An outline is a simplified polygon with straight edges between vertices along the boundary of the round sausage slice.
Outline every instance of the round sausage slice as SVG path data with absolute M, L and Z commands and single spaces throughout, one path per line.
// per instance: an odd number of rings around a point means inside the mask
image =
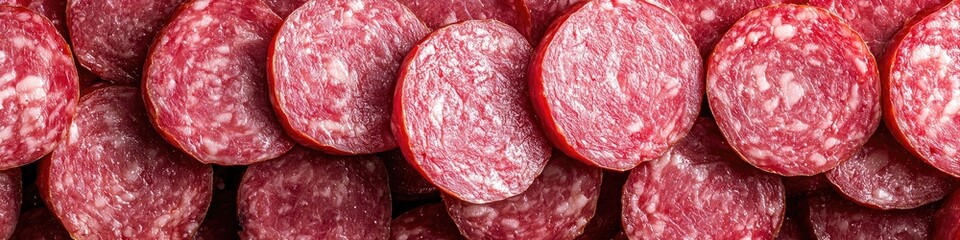
M 716 44 L 727 30 L 738 20 L 752 10 L 774 4 L 785 2 L 801 2 L 796 0 L 682 0 L 651 0 L 662 5 L 674 13 L 686 26 L 699 48 L 701 55 L 705 56 L 709 56 Z
M 590 219 L 594 216 L 597 206 L 602 178 L 602 172 L 598 169 L 583 164 L 559 153 L 555 153 L 543 172 L 529 188 L 521 194 L 501 201 L 483 204 L 474 204 L 444 195 L 444 199 L 448 212 L 463 234 L 469 239 L 573 239 L 581 234 Z
M 51 22 L 44 17 L 25 8 L 6 6 L 0 6 L 0 169 L 9 169 L 33 162 L 53 150 L 64 135 L 68 126 L 74 117 L 79 96 L 78 74 L 68 46 Z
M 393 121 L 395 134 L 401 150 L 408 161 L 441 190 L 457 198 L 474 203 L 485 203 L 502 200 L 521 193 L 531 184 L 546 164 L 551 152 L 548 141 L 538 128 L 527 94 L 525 67 L 529 60 L 531 48 L 522 35 L 509 26 L 494 20 L 470 20 L 438 29 L 411 50 L 401 68 L 394 102 Z
M 38 182 L 42 198 L 72 236 L 81 239 L 99 238 L 120 239 L 153 239 L 190 238 L 195 234 L 209 206 L 212 192 L 212 169 L 176 149 L 163 140 L 150 124 L 138 89 L 130 87 L 107 86 L 93 90 L 81 99 L 77 117 L 73 122 L 66 138 L 48 158 L 44 158 L 40 163 Z
M 244 174 L 238 190 L 238 213 L 242 230 L 240 234 L 242 239 L 385 239 L 389 236 L 391 201 L 386 170 L 379 159 L 371 155 L 344 157 L 331 156 L 299 147 L 296 148 L 276 159 L 251 165 Z
M 644 1 L 598 0 L 575 6 L 564 15 L 559 17 L 541 42 L 529 67 L 532 100 L 546 132 L 556 146 L 568 155 L 588 164 L 619 171 L 629 170 L 644 161 L 655 159 L 686 135 L 698 115 L 703 93 L 702 64 L 695 44 L 681 22 L 668 11 Z
M 626 235 L 632 239 L 683 239 L 771 239 L 776 236 L 785 213 L 785 191 L 779 176 L 763 172 L 741 161 L 733 150 L 727 145 L 712 118 L 700 118 L 687 137 L 660 158 L 643 164 L 632 170 L 624 188 L 623 199 L 623 223 Z
M 783 4 L 766 7 L 751 12 L 733 26 L 719 42 L 708 63 L 707 94 L 711 110 L 726 138 L 734 149 L 749 163 L 765 171 L 787 176 L 808 176 L 828 171 L 855 154 L 877 128 L 880 118 L 880 93 L 879 77 L 874 59 L 866 45 L 852 29 L 836 16 L 823 9 L 808 6 Z
M 290 135 L 301 144 L 333 154 L 344 155 L 373 153 L 386 151 L 398 147 L 390 130 L 391 99 L 397 77 L 396 73 L 403 57 L 415 43 L 428 33 L 429 29 L 418 20 L 416 16 L 395 0 L 318 0 L 309 2 L 290 15 L 276 34 L 268 62 L 270 85 L 272 101 L 282 124 Z
M 204 163 L 213 163 L 223 165 L 244 165 L 275 158 L 292 148 L 295 143 L 286 136 L 270 105 L 267 83 L 266 61 L 270 40 L 283 21 L 259 0 L 198 0 L 186 4 L 158 35 L 145 65 L 143 84 L 144 98 L 151 121 L 164 138 L 177 147 Z
M 960 91 L 954 90 L 960 87 L 960 64 L 956 63 L 960 55 L 960 33 L 955 25 L 960 19 L 960 1 L 953 2 L 928 15 L 919 17 L 901 31 L 891 46 L 886 63 L 882 70 L 884 78 L 884 115 L 885 121 L 893 134 L 906 148 L 936 168 L 951 175 L 960 177 L 960 136 L 960 101 Z

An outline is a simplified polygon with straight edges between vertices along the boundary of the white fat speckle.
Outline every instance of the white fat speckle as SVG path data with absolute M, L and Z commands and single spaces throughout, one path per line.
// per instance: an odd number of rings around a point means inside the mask
M 818 153 L 813 153 L 810 157 L 811 162 L 815 164 L 817 166 L 823 166 L 827 161 L 825 157 L 822 154 Z
M 783 41 L 788 40 L 795 36 L 796 34 L 797 29 L 795 26 L 791 25 L 779 25 L 781 26 L 776 26 L 773 31 L 774 31 L 774 36 L 779 40 Z
M 365 7 L 363 1 L 353 1 L 349 3 L 349 6 L 352 11 L 359 11 L 364 9 Z
M 917 64 L 929 60 L 934 59 L 939 61 L 942 63 L 948 63 L 952 60 L 945 49 L 940 46 L 922 45 L 913 50 L 910 61 L 915 64 Z
M 766 77 L 766 71 L 765 73 L 767 66 L 765 65 L 756 65 L 751 68 L 751 73 L 754 77 L 755 82 L 756 81 L 758 89 L 761 91 L 766 91 L 772 86 Z
M 701 10 L 700 15 L 701 20 L 708 22 L 712 21 L 716 19 L 716 12 L 712 9 L 708 8 L 706 9 Z
M 833 147 L 840 143 L 840 140 L 836 138 L 832 137 L 828 137 L 823 143 L 823 147 L 828 149 Z
M 790 78 L 781 78 L 781 97 L 783 98 L 783 102 L 787 108 L 790 108 L 801 100 L 805 94 L 804 86 L 794 81 Z

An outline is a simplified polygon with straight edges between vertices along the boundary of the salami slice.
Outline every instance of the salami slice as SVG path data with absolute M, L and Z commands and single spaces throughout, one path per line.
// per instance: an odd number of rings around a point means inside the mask
M 404 158 L 399 150 L 394 150 L 381 154 L 380 157 L 383 161 L 388 173 L 390 181 L 390 188 L 394 198 L 397 200 L 416 200 L 434 197 L 439 198 L 438 190 L 434 185 L 429 182 L 412 166 Z
M 92 238 L 127 239 L 164 239 L 193 237 L 210 203 L 212 179 L 212 171 L 210 166 L 202 164 L 166 143 L 151 127 L 138 89 L 130 87 L 107 86 L 93 90 L 81 99 L 77 116 L 70 127 L 68 135 L 49 157 L 41 161 L 38 183 L 42 197 L 50 209 L 73 237 L 84 239 Z
M 282 123 L 289 134 L 301 144 L 333 154 L 361 154 L 381 152 L 396 148 L 396 143 L 390 129 L 391 97 L 395 86 L 396 72 L 404 55 L 420 39 L 430 31 L 412 13 L 394 0 L 317 0 L 306 4 L 290 15 L 275 37 L 268 65 L 272 100 Z
M 812 234 L 817 239 L 929 239 L 932 222 L 932 216 L 936 210 L 936 206 L 930 205 L 915 209 L 905 210 L 893 210 L 881 211 L 860 206 L 844 199 L 834 193 L 828 192 L 820 195 L 812 196 L 808 199 L 808 223 L 811 227 Z
M 884 118 L 892 134 L 911 152 L 936 168 L 951 175 L 960 177 L 960 137 L 960 128 L 956 128 L 960 121 L 960 91 L 952 90 L 960 86 L 960 66 L 956 60 L 960 54 L 960 33 L 954 23 L 960 21 L 960 2 L 954 1 L 932 13 L 915 19 L 913 23 L 903 29 L 891 46 L 886 63 L 882 70 L 884 78 Z
M 457 227 L 448 214 L 445 206 L 441 203 L 435 203 L 422 206 L 414 209 L 394 219 L 391 224 L 391 240 L 454 240 L 465 239 L 461 235 Z
M 72 43 L 79 63 L 103 79 L 111 82 L 129 85 L 134 85 L 140 83 L 142 68 L 150 45 L 157 33 L 173 14 L 177 8 L 185 0 L 139 0 L 117 1 L 89 0 L 69 0 L 66 12 L 66 21 Z
M 15 240 L 68 240 L 72 239 L 70 235 L 59 221 L 44 207 L 37 207 L 25 211 L 19 215 L 19 219 L 17 223 L 16 229 L 10 239 Z
M 934 217 L 933 235 L 933 239 L 941 239 L 945 240 L 950 239 L 960 239 L 960 191 L 955 191 L 943 204 Z
M 884 129 L 880 129 L 874 135 L 858 153 L 829 172 L 826 175 L 835 188 L 849 199 L 866 206 L 881 209 L 912 209 L 942 199 L 953 191 L 956 187 L 955 179 L 931 167 L 909 153 Z
M 66 132 L 67 127 L 74 116 L 79 92 L 77 71 L 68 46 L 51 23 L 44 17 L 24 8 L 8 6 L 0 6 L 0 169 L 9 169 L 33 162 L 51 151 Z
M 155 127 L 167 141 L 204 163 L 212 163 L 224 165 L 244 165 L 275 158 L 292 148 L 295 143 L 286 136 L 271 107 L 267 86 L 266 61 L 268 48 L 273 35 L 282 23 L 281 19 L 259 0 L 197 0 L 186 4 L 158 35 L 144 67 L 143 92 L 148 112 Z
M 511 0 L 398 0 L 406 6 L 431 28 L 436 29 L 457 22 L 468 20 L 480 20 L 491 19 L 498 20 L 519 29 L 521 21 L 518 17 L 518 12 L 516 7 Z
M 335 157 L 297 147 L 277 159 L 251 165 L 246 171 L 240 184 L 238 195 L 238 208 L 240 223 L 243 230 L 240 234 L 242 239 L 289 239 L 298 238 L 321 239 L 386 239 L 389 235 L 391 202 L 386 171 L 380 160 L 373 156 Z
M 619 171 L 629 170 L 644 161 L 655 159 L 686 135 L 698 115 L 703 93 L 701 57 L 696 53 L 696 46 L 680 21 L 666 10 L 643 1 L 598 0 L 577 5 L 557 20 L 538 47 L 530 66 L 531 99 L 548 135 L 556 146 L 570 156 L 592 165 Z
M 590 167 L 559 153 L 555 153 L 541 174 L 528 189 L 521 194 L 501 201 L 483 204 L 475 204 L 463 201 L 447 195 L 443 198 L 450 216 L 467 239 L 573 239 L 581 233 L 589 220 L 594 216 L 600 191 L 602 173 L 599 169 Z
M 67 0 L 0 0 L 0 5 L 7 5 L 23 7 L 32 10 L 48 19 L 57 29 L 60 34 L 65 38 L 67 35 L 65 20 L 65 13 Z
M 762 8 L 751 12 L 733 26 L 719 42 L 708 63 L 707 94 L 712 112 L 725 136 L 732 146 L 746 161 L 762 170 L 786 176 L 808 176 L 828 171 L 856 153 L 879 125 L 880 109 L 879 77 L 874 59 L 858 35 L 836 16 L 823 9 L 808 6 L 784 4 Z
M 514 0 L 520 15 L 521 25 L 518 29 L 530 38 L 534 44 L 538 43 L 549 25 L 560 15 L 566 10 L 578 2 L 585 2 L 585 0 Z
M 598 199 L 596 213 L 584 228 L 583 233 L 575 239 L 582 240 L 612 239 L 619 233 L 623 231 L 621 222 L 622 214 L 621 203 L 623 187 L 630 173 L 624 172 L 604 171 L 603 175 L 600 194 Z
M 285 18 L 291 13 L 298 8 L 310 0 L 263 0 L 264 3 L 268 5 L 271 9 L 281 17 Z
M 890 0 L 865 2 L 857 0 L 808 0 L 807 4 L 827 9 L 837 14 L 847 22 L 851 27 L 857 31 L 870 48 L 872 53 L 878 58 L 885 56 L 885 51 L 891 40 L 907 21 L 922 11 L 930 9 L 950 1 L 946 0 Z
M 626 235 L 632 239 L 650 238 L 655 239 L 770 239 L 776 236 L 784 215 L 785 203 L 784 188 L 778 176 L 760 171 L 740 161 L 737 155 L 727 144 L 711 118 L 699 118 L 688 136 L 660 158 L 643 164 L 632 170 L 624 188 L 623 199 L 623 223 Z
M 401 67 L 394 103 L 393 118 L 395 136 L 406 159 L 442 191 L 468 202 L 485 203 L 502 200 L 521 193 L 531 184 L 546 164 L 551 150 L 548 141 L 539 130 L 527 97 L 525 67 L 529 60 L 531 48 L 523 36 L 507 25 L 494 20 L 470 20 L 438 29 L 412 49 Z
M 716 44 L 727 30 L 738 20 L 752 10 L 774 4 L 785 2 L 801 2 L 797 0 L 681 0 L 648 0 L 662 5 L 675 14 L 686 25 L 688 30 L 699 48 L 701 55 L 705 56 L 709 56 Z

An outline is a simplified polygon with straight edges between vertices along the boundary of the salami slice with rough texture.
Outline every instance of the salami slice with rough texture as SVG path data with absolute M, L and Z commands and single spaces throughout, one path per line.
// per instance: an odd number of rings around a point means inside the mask
M 213 163 L 223 165 L 244 165 L 275 158 L 292 148 L 295 143 L 286 136 L 271 107 L 267 85 L 266 62 L 268 49 L 273 35 L 282 23 L 281 19 L 259 0 L 197 0 L 186 4 L 158 35 L 144 67 L 143 93 L 151 121 L 164 138 L 170 143 L 204 163 Z
M 847 22 L 851 27 L 857 31 L 870 48 L 872 53 L 878 58 L 884 57 L 886 49 L 894 35 L 913 17 L 921 12 L 950 1 L 946 0 L 895 0 L 873 1 L 849 0 L 808 0 L 806 4 L 827 9 L 837 14 Z
M 543 172 L 526 191 L 516 196 L 500 201 L 483 204 L 474 204 L 457 199 L 445 194 L 443 198 L 450 216 L 467 239 L 573 239 L 581 233 L 588 222 L 595 215 L 602 177 L 601 170 L 587 166 L 560 153 L 555 153 Z
M 951 239 L 960 239 L 960 191 L 955 191 L 942 205 L 934 217 L 933 234 L 932 232 L 933 239 L 940 239 L 944 240 Z
M 140 82 L 142 69 L 149 47 L 155 36 L 168 21 L 178 7 L 185 0 L 138 0 L 116 1 L 92 0 L 69 0 L 66 12 L 66 21 L 72 43 L 79 63 L 103 79 L 111 82 L 129 85 L 134 85 Z
M 960 86 L 960 64 L 956 63 L 960 55 L 960 33 L 955 23 L 960 21 L 960 2 L 954 1 L 932 13 L 918 18 L 901 32 L 893 43 L 885 65 L 882 70 L 884 78 L 884 113 L 885 121 L 893 134 L 910 151 L 938 169 L 951 175 L 960 177 L 960 138 L 956 137 L 960 134 L 960 91 L 953 90 Z
M 412 49 L 401 67 L 395 97 L 393 114 L 394 134 L 406 159 L 442 191 L 468 202 L 485 203 L 502 200 L 521 193 L 531 184 L 546 164 L 552 152 L 548 142 L 538 127 L 527 94 L 525 67 L 529 60 L 531 48 L 524 37 L 507 25 L 494 20 L 470 20 L 438 29 Z
M 515 5 L 511 2 L 514 0 L 398 0 L 418 16 L 431 28 L 436 29 L 457 22 L 468 20 L 480 20 L 491 19 L 498 20 L 514 27 L 519 28 L 521 22 L 518 18 L 518 13 Z
M 774 4 L 785 2 L 800 2 L 796 0 L 741 0 L 648 0 L 662 5 L 671 11 L 686 25 L 688 30 L 699 48 L 701 55 L 705 56 L 709 56 L 716 44 L 727 30 L 738 20 L 752 10 Z
M 623 199 L 623 223 L 626 235 L 633 239 L 651 238 L 656 239 L 770 239 L 775 237 L 784 216 L 785 202 L 784 188 L 778 176 L 760 171 L 740 161 L 738 156 L 727 144 L 713 120 L 709 118 L 700 118 L 687 137 L 660 158 L 643 164 L 632 170 L 624 188 Z
M 515 3 L 520 13 L 521 27 L 517 28 L 530 38 L 534 44 L 539 42 L 549 25 L 560 15 L 566 10 L 578 2 L 585 2 L 585 0 L 513 0 Z
M 629 172 L 621 172 L 605 171 L 603 174 L 600 195 L 598 199 L 596 213 L 587 225 L 585 226 L 582 234 L 575 239 L 582 240 L 613 239 L 619 233 L 623 231 L 621 221 L 622 215 L 621 198 L 622 200 L 623 187 L 629 175 Z
M 404 158 L 399 150 L 393 150 L 379 155 L 383 161 L 390 178 L 390 188 L 393 195 L 396 200 L 415 200 L 434 197 L 439 198 L 438 190 L 434 185 L 429 182 L 412 166 Z
M 275 37 L 268 65 L 270 76 L 271 97 L 281 121 L 288 133 L 301 144 L 333 154 L 361 154 L 381 152 L 396 148 L 396 143 L 390 129 L 391 98 L 396 82 L 396 72 L 404 56 L 414 44 L 430 31 L 411 12 L 394 0 L 317 0 L 306 4 L 290 15 Z
M 55 26 L 60 34 L 65 38 L 68 36 L 65 21 L 65 13 L 67 0 L 0 0 L 0 5 L 7 5 L 23 7 L 35 11 L 35 12 L 44 16 Z
M 441 203 L 435 203 L 422 206 L 414 209 L 394 219 L 391 224 L 391 240 L 452 240 L 465 239 L 461 235 L 457 227 L 448 214 L 445 206 Z
M 42 198 L 74 238 L 151 239 L 188 238 L 194 235 L 210 203 L 212 179 L 212 171 L 210 166 L 202 164 L 166 143 L 151 127 L 138 89 L 130 87 L 107 86 L 93 90 L 82 98 L 78 110 L 78 115 L 71 125 L 68 135 L 49 157 L 41 161 L 38 182 Z
M 310 0 L 263 0 L 264 3 L 268 5 L 271 9 L 281 17 L 285 18 L 291 13 L 298 8 Z
M 937 209 L 935 205 L 931 205 L 909 210 L 890 210 L 884 211 L 867 208 L 853 203 L 831 192 L 809 197 L 808 202 L 808 222 L 816 239 L 899 239 L 929 239 L 932 222 L 932 216 Z
M 287 239 L 300 238 L 323 239 L 386 239 L 389 235 L 391 204 L 387 174 L 381 161 L 373 156 L 335 157 L 297 147 L 277 159 L 255 164 L 248 167 L 240 184 L 238 195 L 238 209 L 243 239 Z
M 908 152 L 884 129 L 879 129 L 856 155 L 825 174 L 837 190 L 849 199 L 866 206 L 881 209 L 912 209 L 942 199 L 953 191 L 956 187 L 956 182 L 952 177 L 933 168 Z
M 711 109 L 724 135 L 734 149 L 749 163 L 765 171 L 787 176 L 808 176 L 828 171 L 855 154 L 877 128 L 880 118 L 880 93 L 879 77 L 874 59 L 858 34 L 836 16 L 823 9 L 799 5 L 775 5 L 753 11 L 735 24 L 717 45 L 708 63 L 707 94 Z
M 15 231 L 10 239 L 15 240 L 68 240 L 72 239 L 69 234 L 60 222 L 44 207 L 35 207 L 20 214 Z
M 592 165 L 619 171 L 629 170 L 644 161 L 655 159 L 686 135 L 698 115 L 703 93 L 701 57 L 696 53 L 696 46 L 680 21 L 666 10 L 643 1 L 597 0 L 578 5 L 556 20 L 538 48 L 530 65 L 531 98 L 548 135 L 556 146 L 570 156 Z

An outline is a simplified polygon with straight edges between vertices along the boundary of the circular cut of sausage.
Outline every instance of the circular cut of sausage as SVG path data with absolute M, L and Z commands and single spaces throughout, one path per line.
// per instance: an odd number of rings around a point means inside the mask
M 698 115 L 703 93 L 702 64 L 695 44 L 678 19 L 666 10 L 644 1 L 597 0 L 577 5 L 556 20 L 538 47 L 529 68 L 532 101 L 547 134 L 556 146 L 568 155 L 591 165 L 619 171 L 629 170 L 644 161 L 655 159 L 686 135 Z
M 937 209 L 937 205 L 929 205 L 914 209 L 904 210 L 891 210 L 883 211 L 860 206 L 843 198 L 833 192 L 826 192 L 818 195 L 811 196 L 807 199 L 806 220 L 814 239 L 930 239 L 932 217 Z
M 519 29 L 520 23 L 519 16 L 516 7 L 513 3 L 514 0 L 399 0 L 402 4 L 406 6 L 421 19 L 431 28 L 436 29 L 457 22 L 468 20 L 480 20 L 491 19 L 498 20 Z
M 78 74 L 68 46 L 51 22 L 44 17 L 25 8 L 6 6 L 0 6 L 0 169 L 9 169 L 33 162 L 53 150 L 65 133 L 76 112 L 77 101 L 79 97 Z
M 551 152 L 548 141 L 539 130 L 527 94 L 525 67 L 529 60 L 531 49 L 524 37 L 510 26 L 494 20 L 469 20 L 439 29 L 423 40 L 410 52 L 401 68 L 394 103 L 393 120 L 395 135 L 402 151 L 408 161 L 441 190 L 453 196 L 472 203 L 485 203 L 502 200 L 521 193 L 531 184 L 546 164 Z
M 942 205 L 934 217 L 933 230 L 933 239 L 960 239 L 960 191 L 955 191 Z
M 105 80 L 116 83 L 130 85 L 137 85 L 141 79 L 142 68 L 148 53 L 149 48 L 155 36 L 167 22 L 184 0 L 135 0 L 115 1 L 93 0 L 70 0 L 66 10 L 67 26 L 78 62 L 91 71 Z
M 77 116 L 70 127 L 68 135 L 49 157 L 41 160 L 38 181 L 41 195 L 54 215 L 62 222 L 71 236 L 80 239 L 102 238 L 115 239 L 170 239 L 191 238 L 196 232 L 210 203 L 212 191 L 212 171 L 210 166 L 203 164 L 172 147 L 158 135 L 150 124 L 138 89 L 130 87 L 108 86 L 93 90 L 81 99 Z
M 390 130 L 391 97 L 395 86 L 397 70 L 404 56 L 414 44 L 430 31 L 409 10 L 394 0 L 318 0 L 309 2 L 298 9 L 289 16 L 276 35 L 268 62 L 270 84 L 272 101 L 282 124 L 290 135 L 298 142 L 309 147 L 333 154 L 348 155 L 382 152 L 398 147 Z
M 390 240 L 415 240 L 419 239 L 426 240 L 459 240 L 464 238 L 460 233 L 457 227 L 448 214 L 445 206 L 441 203 L 433 203 L 416 208 L 405 213 L 392 220 Z
M 953 191 L 957 185 L 954 178 L 928 165 L 908 152 L 884 129 L 879 129 L 856 155 L 839 165 L 834 169 L 826 173 L 828 179 L 838 191 L 850 199 L 862 205 L 880 209 L 912 209 L 942 199 Z
M 872 1 L 867 2 L 859 0 L 808 0 L 806 4 L 827 9 L 835 13 L 846 21 L 852 28 L 856 30 L 870 48 L 872 53 L 879 59 L 885 56 L 885 51 L 894 35 L 901 29 L 905 23 L 919 13 L 950 1 L 946 0 L 894 0 Z
M 242 230 L 240 239 L 385 239 L 389 236 L 390 228 L 391 199 L 386 170 L 379 159 L 371 155 L 337 157 L 298 147 L 276 159 L 251 165 L 244 174 L 238 190 L 238 212 Z
M 783 4 L 766 7 L 751 12 L 733 26 L 717 45 L 708 63 L 707 84 L 707 95 L 711 110 L 726 138 L 743 159 L 762 170 L 786 176 L 809 176 L 828 171 L 857 152 L 880 124 L 880 83 L 875 62 L 866 45 L 852 29 L 836 16 L 823 9 L 808 6 Z
M 285 134 L 273 112 L 268 93 L 266 67 L 267 52 L 272 37 L 283 21 L 259 0 L 197 0 L 187 4 L 171 20 L 159 34 L 145 65 L 143 84 L 144 98 L 151 121 L 164 138 L 175 146 L 204 163 L 212 163 L 224 165 L 244 165 L 275 158 L 292 148 L 294 144 Z
M 559 153 L 555 153 L 543 172 L 531 186 L 521 194 L 501 201 L 483 204 L 473 204 L 445 195 L 443 199 L 450 215 L 466 238 L 470 239 L 573 239 L 579 236 L 595 213 L 599 196 L 602 174 L 600 169 L 588 166 Z
M 734 151 L 728 146 L 713 120 L 709 118 L 700 118 L 687 137 L 658 159 L 643 164 L 632 170 L 624 188 L 623 199 L 623 223 L 626 235 L 632 239 L 772 239 L 777 234 L 785 212 L 785 191 L 779 176 L 761 171 L 741 161 Z
M 947 5 L 933 13 L 918 18 L 901 32 L 891 46 L 886 63 L 882 70 L 884 78 L 884 114 L 885 122 L 897 139 L 909 150 L 936 168 L 951 175 L 960 177 L 960 137 L 960 107 L 960 81 L 960 63 L 960 34 L 955 23 L 960 22 L 960 2 L 953 1 Z
M 774 4 L 785 2 L 800 2 L 796 0 L 685 0 L 652 0 L 652 2 L 659 3 L 675 14 L 686 25 L 688 30 L 699 48 L 700 52 L 703 56 L 708 56 L 726 31 L 738 20 L 752 10 Z

